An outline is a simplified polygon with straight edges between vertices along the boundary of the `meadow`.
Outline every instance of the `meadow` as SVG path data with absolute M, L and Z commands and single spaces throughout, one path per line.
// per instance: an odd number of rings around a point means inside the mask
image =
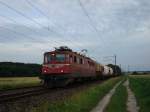
M 34 107 L 33 112 L 42 112 L 40 111 L 45 112 L 88 112 L 97 105 L 97 104 L 100 100 L 101 99 L 102 99 L 105 94 L 109 92 L 109 91 L 115 84 L 121 80 L 123 79 L 120 77 L 116 77 L 118 78 L 112 78 L 103 82 L 102 84 L 98 84 L 98 85 L 93 87 L 89 87 L 88 89 L 76 92 L 75 94 L 68 98 L 62 101 L 58 101 L 53 103 L 51 102 L 52 103 L 47 102 L 37 108 L 35 108 Z
M 7 90 L 19 88 L 25 87 L 36 86 L 41 85 L 40 80 L 38 77 L 10 77 L 6 78 L 2 77 L 1 79 L 0 77 L 0 90 Z
M 150 112 L 150 75 L 140 75 L 138 76 L 130 76 L 129 78 L 130 82 L 130 86 L 132 90 L 135 94 L 137 101 L 138 105 L 140 108 L 140 110 L 138 111 L 143 112 Z
M 124 78 L 124 79 L 120 85 L 119 85 L 117 89 L 116 87 L 116 90 L 110 101 L 105 110 L 105 112 L 127 112 L 126 104 L 128 95 L 125 87 L 123 84 L 126 78 Z

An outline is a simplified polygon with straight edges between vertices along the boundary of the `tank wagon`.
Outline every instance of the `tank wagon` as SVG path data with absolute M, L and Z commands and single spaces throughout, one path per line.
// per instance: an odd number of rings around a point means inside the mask
M 67 85 L 67 84 L 79 79 L 100 78 L 103 76 L 109 76 L 113 75 L 113 71 L 110 67 L 102 65 L 88 57 L 76 52 L 74 52 L 70 49 L 67 47 L 61 47 L 57 49 L 56 49 L 53 51 L 44 53 L 44 60 L 42 68 L 42 78 L 44 82 L 44 85 L 52 87 L 55 86 L 62 86 Z

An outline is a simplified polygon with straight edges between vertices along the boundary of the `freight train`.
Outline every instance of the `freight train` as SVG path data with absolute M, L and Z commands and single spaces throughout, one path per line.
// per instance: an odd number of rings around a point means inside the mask
M 73 51 L 67 47 L 59 47 L 53 51 L 44 53 L 44 62 L 42 68 L 42 77 L 44 84 L 45 85 L 50 87 L 59 86 L 64 86 L 72 82 L 79 80 L 90 79 L 97 78 L 101 78 L 105 77 L 114 76 L 114 73 L 112 68 L 105 65 L 100 64 L 92 59 L 84 55 Z

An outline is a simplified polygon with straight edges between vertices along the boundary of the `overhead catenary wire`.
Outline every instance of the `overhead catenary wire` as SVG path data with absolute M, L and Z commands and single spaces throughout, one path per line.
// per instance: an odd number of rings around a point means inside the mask
M 78 1 L 81 8 L 83 12 L 88 19 L 91 26 L 97 34 L 101 39 L 103 41 L 104 43 L 104 41 L 99 33 L 98 29 L 96 28 L 94 22 L 93 21 L 86 10 L 86 9 L 81 1 L 82 0 L 76 0 Z
M 7 28 L 3 26 L 0 26 L 1 29 L 6 29 L 6 30 L 11 32 L 17 35 L 20 35 L 20 37 L 24 37 L 25 40 L 27 38 L 25 37 L 30 37 L 30 39 L 34 41 L 40 43 L 44 43 L 48 41 L 41 41 L 40 39 L 40 41 L 30 36 L 27 36 L 26 34 L 18 32 L 14 30 Z M 8 35 L 7 37 L 4 35 L 0 34 L 2 38 L 3 37 L 8 38 Z M 12 41 L 14 37 L 12 36 L 8 39 L 12 39 L 10 40 Z M 50 45 L 53 49 L 54 45 L 53 47 L 50 43 L 49 47 Z M 30 42 L 32 41 L 27 41 Z M 19 40 L 19 39 L 18 38 L 18 40 Z M 54 44 L 54 43 L 53 42 L 53 44 Z
M 18 24 L 18 22 L 15 20 L 9 17 L 4 16 L 0 15 L 2 17 L 10 21 L 12 21 L 14 24 Z M 14 30 L 5 27 L 7 27 L 1 26 L 1 28 L 5 28 L 5 29 L 8 29 L 9 31 L 12 31 L 15 32 L 16 34 L 19 33 L 20 36 L 20 32 L 18 32 Z M 52 44 L 57 45 L 57 44 L 62 44 L 61 43 L 54 40 L 51 40 L 51 41 L 48 40 L 46 41 L 45 42 L 52 42 L 53 41 L 54 43 Z M 31 31 L 34 31 L 35 33 L 38 33 L 36 30 L 33 30 L 33 29 L 25 25 L 22 25 L 22 26 L 25 26 L 27 29 Z M 31 40 L 37 40 L 36 38 L 30 38 Z M 26 34 L 22 33 L 25 36 Z M 42 34 L 39 33 L 42 36 Z M 30 36 L 30 37 L 32 37 Z M 56 44 L 56 43 L 58 43 Z M 26 37 L 27 37 L 27 36 Z M 39 39 L 38 40 L 39 40 Z M 44 43 L 44 42 L 43 42 Z
M 62 27 L 60 27 L 62 26 L 55 23 L 51 20 L 50 19 L 49 16 L 48 16 L 40 9 L 30 1 L 29 0 L 25 0 L 28 4 L 36 10 L 38 11 L 36 12 L 38 12 L 44 16 L 45 17 L 46 17 L 49 22 L 51 21 L 53 24 L 54 25 L 56 26 L 63 31 L 64 31 L 66 30 Z M 73 40 L 66 38 L 68 39 L 64 39 L 71 42 L 73 41 Z M 51 26 L 48 26 L 48 30 L 50 27 Z M 79 46 L 77 44 L 74 45 Z
M 91 18 L 86 10 L 84 6 L 80 0 L 77 0 L 78 3 L 81 8 L 82 11 L 88 20 L 89 21 L 89 25 L 92 27 L 95 32 L 100 38 L 98 38 L 98 40 L 101 39 L 101 41 L 103 41 L 104 43 L 104 41 L 99 33 L 99 32 L 95 26 L 92 19 Z M 97 52 L 97 50 L 93 48 L 91 48 L 92 52 Z M 103 42 L 101 42 L 101 43 L 102 43 Z M 100 50 L 100 49 L 99 48 L 99 50 Z
M 64 28 L 60 25 L 56 24 L 58 25 L 55 24 L 57 23 L 54 23 L 54 22 L 50 20 L 49 16 L 47 15 L 40 9 L 30 1 L 29 0 L 25 0 L 28 4 L 36 10 L 42 15 L 47 18 L 48 22 L 48 26 L 50 21 L 54 24 L 53 25 L 57 26 L 58 28 L 62 30 L 64 30 Z M 49 25 L 48 28 L 50 27 Z
M 8 8 L 14 11 L 20 15 L 33 22 L 37 24 L 42 27 L 46 28 L 44 25 L 31 18 L 28 16 L 27 16 L 20 11 L 19 11 L 16 9 L 1 1 L 0 0 L 0 4 L 4 5 Z M 55 31 L 51 30 L 51 31 L 57 33 Z M 63 41 L 59 42 L 62 43 L 62 42 Z M 61 34 L 56 34 L 59 35 Z M 65 38 L 64 40 L 66 40 Z M 73 43 L 72 42 L 72 44 L 73 44 Z
M 12 10 L 18 14 L 22 16 L 36 24 L 40 26 L 45 28 L 45 26 L 44 26 L 40 23 L 27 16 L 21 12 L 16 9 L 1 1 L 0 0 L 0 4 L 5 6 L 11 10 Z M 50 32 L 52 32 L 60 36 L 60 34 L 56 32 L 49 28 L 48 32 L 50 29 Z M 61 40 L 61 43 L 66 43 L 64 42 L 63 41 L 63 40 Z M 64 40 L 68 41 L 67 39 Z M 72 42 L 72 44 L 73 44 L 73 43 Z
M 20 11 L 19 11 L 16 9 L 10 6 L 4 2 L 0 1 L 0 4 L 3 5 L 9 9 L 13 11 L 27 19 L 40 26 L 45 28 L 47 27 L 33 19 L 28 16 L 27 16 L 23 13 Z M 60 41 L 62 42 L 59 41 L 57 42 L 53 40 L 50 41 L 54 41 L 56 43 L 61 43 L 59 44 L 64 43 L 66 42 L 64 42 Z M 12 30 L 8 30 L 11 31 L 12 31 L 16 33 L 17 35 L 17 32 L 20 36 L 20 33 L 16 31 Z M 55 33 L 60 36 L 61 35 L 57 33 L 52 30 L 50 30 L 50 31 Z M 25 36 L 25 34 L 21 33 L 21 34 Z M 73 42 L 71 41 L 69 40 L 70 41 L 68 42 Z M 64 40 L 66 40 L 69 41 L 67 39 Z M 48 31 L 49 31 L 49 30 L 48 29 Z M 72 43 L 72 44 L 73 44 L 74 43 Z M 77 45 L 76 44 L 76 46 L 77 46 Z
M 84 14 L 88 19 L 91 27 L 92 27 L 99 37 L 98 39 L 101 39 L 101 41 L 103 41 L 103 45 L 105 45 L 103 46 L 104 48 L 110 49 L 109 44 L 102 37 L 98 29 L 97 29 L 96 25 L 94 24 L 92 17 L 89 14 L 83 3 L 81 2 L 81 0 L 77 0 L 79 4 L 79 5 L 81 8 Z M 93 50 L 94 52 L 97 52 L 97 50 L 96 49 Z M 116 48 L 114 48 L 117 51 L 117 49 Z M 104 46 L 105 46 L 105 47 Z
M 28 4 L 36 10 L 41 14 L 47 18 L 49 20 L 49 17 L 39 9 L 39 8 L 32 4 L 32 2 L 28 0 L 25 0 Z M 48 31 L 49 29 L 49 22 L 48 23 Z
M 49 16 L 44 13 L 43 11 L 40 9 L 30 1 L 28 0 L 25 0 L 32 7 L 45 17 L 46 17 L 48 21 L 51 21 L 53 24 L 54 25 L 63 31 L 65 31 L 65 29 L 62 26 L 55 23 L 52 20 L 50 20 Z M 67 41 L 73 42 L 70 39 L 67 39 Z M 79 46 L 80 47 L 79 45 L 76 44 L 76 46 Z M 49 28 L 50 26 L 48 26 Z M 75 39 L 74 41 L 76 41 Z M 74 38 L 73 38 L 74 39 Z M 66 39 L 65 40 L 66 40 Z
M 91 27 L 92 27 L 99 37 L 98 40 L 101 39 L 101 44 L 102 42 L 104 46 L 102 47 L 106 46 L 104 47 L 109 49 L 109 45 L 108 44 L 102 37 L 99 31 L 94 23 L 92 18 L 89 14 L 83 3 L 82 4 L 81 0 L 77 0 L 79 4 L 79 5 L 81 8 L 83 12 L 88 19 Z
M 32 19 L 21 12 L 12 7 L 5 3 L 1 1 L 0 0 L 0 4 L 1 4 L 10 9 L 11 10 L 12 10 L 18 14 L 31 21 L 34 23 L 35 23 L 40 26 L 42 27 L 46 27 L 42 25 L 44 24 L 41 24 L 38 22 Z
M 25 39 L 27 38 L 25 37 L 30 37 L 30 39 L 35 41 L 38 42 L 43 42 L 44 43 L 46 41 L 41 41 L 40 39 L 40 41 L 30 36 L 27 36 L 26 34 L 19 32 L 16 31 L 12 29 L 2 26 L 0 26 L 0 28 L 4 29 L 8 29 L 7 30 L 12 32 L 18 35 L 18 34 L 26 38 Z
M 18 35 L 22 36 L 26 38 L 26 37 L 30 37 L 31 40 L 42 43 L 51 42 L 53 41 L 54 43 L 53 44 L 55 45 L 60 44 L 61 44 L 58 40 L 58 42 L 54 40 L 48 41 L 49 40 L 43 41 L 40 40 L 39 42 L 39 39 L 34 38 L 31 36 L 25 34 L 12 29 L 8 28 L 4 26 L 0 26 L 0 28 L 7 29 L 7 30 L 12 32 L 16 34 L 17 35 Z M 17 21 L 9 17 L 4 16 L 0 15 L 2 17 L 10 21 L 12 21 L 12 22 L 17 24 Z M 31 30 L 37 33 L 38 33 L 38 32 L 27 26 L 23 25 L 24 26 L 31 31 Z M 53 45 L 52 47 L 54 47 Z M 57 43 L 58 44 L 56 44 L 56 43 Z

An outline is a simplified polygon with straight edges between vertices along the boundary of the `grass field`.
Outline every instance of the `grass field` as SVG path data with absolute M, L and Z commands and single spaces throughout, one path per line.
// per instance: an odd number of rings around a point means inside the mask
M 37 77 L 14 77 L 12 78 L 0 78 L 0 90 L 6 90 L 18 88 L 24 87 L 28 87 L 33 86 L 40 85 L 40 79 Z
M 105 110 L 105 112 L 127 112 L 126 105 L 128 93 L 127 95 L 126 87 L 124 85 L 123 87 L 124 80 L 118 87 L 117 89 L 116 87 L 116 90 L 109 103 Z
M 101 84 L 98 85 L 94 87 L 91 87 L 86 90 L 79 91 L 76 93 L 71 97 L 66 99 L 66 100 L 53 103 L 49 103 L 47 102 L 40 107 L 37 108 L 32 111 L 35 112 L 42 112 L 40 111 L 45 112 L 88 112 L 93 108 L 94 108 L 101 98 L 113 87 L 116 83 L 122 79 L 123 78 L 114 78 L 110 79 Z
M 150 74 L 146 75 L 129 75 L 130 77 L 139 78 L 150 78 Z
M 140 75 L 138 76 L 131 76 L 129 77 L 130 81 L 130 86 L 133 91 L 135 94 L 138 104 L 140 108 L 140 112 L 150 112 L 150 76 L 146 75 Z

